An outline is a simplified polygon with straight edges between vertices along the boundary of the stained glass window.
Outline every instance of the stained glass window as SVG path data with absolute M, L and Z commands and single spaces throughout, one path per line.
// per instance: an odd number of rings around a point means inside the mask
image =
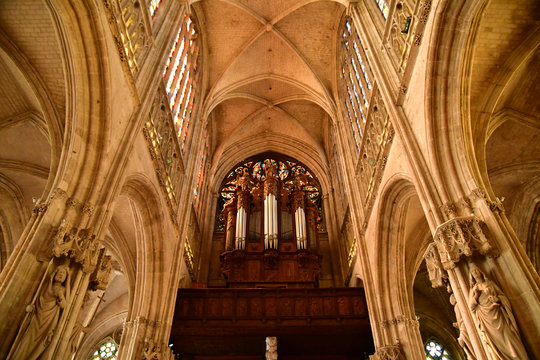
M 426 342 L 425 348 L 426 360 L 452 360 L 452 358 L 446 349 L 444 345 L 438 342 L 438 341 L 434 339 Z
M 343 81 L 341 88 L 341 95 L 344 100 L 344 110 L 346 118 L 348 119 L 351 127 L 351 132 L 357 153 L 359 153 L 361 140 L 363 136 L 372 88 L 373 88 L 373 74 L 370 67 L 358 33 L 351 18 L 348 18 L 343 25 L 341 36 L 343 46 L 341 50 L 341 77 Z
M 163 70 L 163 75 L 166 93 L 168 97 L 170 110 L 171 110 L 176 133 L 178 137 L 182 155 L 184 154 L 186 146 L 191 130 L 190 125 L 195 112 L 195 105 L 196 93 L 198 89 L 200 75 L 197 67 L 200 51 L 198 43 L 198 36 L 193 21 L 187 15 L 175 39 Z
M 106 341 L 95 351 L 91 358 L 91 360 L 115 360 L 117 359 L 118 351 L 118 347 L 114 342 L 110 341 Z
M 376 3 L 384 19 L 386 20 L 388 16 L 389 10 L 388 4 L 387 4 L 385 0 L 375 0 Z
M 148 8 L 149 8 L 149 11 L 151 18 L 154 18 L 159 8 L 159 6 L 162 0 L 150 0 Z

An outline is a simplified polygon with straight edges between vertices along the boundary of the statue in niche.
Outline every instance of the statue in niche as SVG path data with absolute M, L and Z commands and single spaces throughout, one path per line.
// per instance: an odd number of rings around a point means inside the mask
M 457 321 L 453 325 L 459 332 L 458 342 L 464 351 L 466 355 L 468 360 L 477 360 L 472 349 L 472 345 L 464 323 L 459 309 L 454 294 L 450 294 L 450 301 L 454 308 Z
M 278 359 L 277 346 L 277 338 L 275 337 L 266 337 L 266 351 L 265 355 L 266 360 L 276 360 Z
M 28 326 L 20 338 L 20 342 L 14 344 L 15 350 L 8 359 L 16 360 L 34 360 L 39 359 L 51 342 L 56 331 L 61 315 L 69 300 L 70 296 L 70 278 L 69 267 L 66 265 L 59 265 L 53 272 L 35 302 L 27 307 L 30 317 Z
M 477 323 L 481 336 L 488 346 L 493 358 L 498 360 L 515 359 L 523 360 L 529 359 L 522 343 L 518 328 L 514 317 L 511 308 L 509 301 L 498 286 L 492 281 L 477 267 L 473 265 L 470 271 L 470 282 L 469 305 Z

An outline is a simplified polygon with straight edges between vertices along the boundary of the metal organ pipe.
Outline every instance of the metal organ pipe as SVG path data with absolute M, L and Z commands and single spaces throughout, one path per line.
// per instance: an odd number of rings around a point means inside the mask
M 296 232 L 297 244 L 297 248 L 300 249 L 306 249 L 306 220 L 304 208 L 298 207 L 295 212 Z
M 237 249 L 245 249 L 246 227 L 247 222 L 246 221 L 247 217 L 247 213 L 245 209 L 242 207 L 237 211 L 237 215 L 236 224 L 237 224 L 236 231 L 236 244 L 235 244 Z
M 264 223 L 265 239 L 265 248 L 271 248 L 276 249 L 277 247 L 278 220 L 277 215 L 277 199 L 274 194 L 269 193 L 266 197 L 264 201 L 264 206 L 265 214 L 264 218 L 265 224 Z

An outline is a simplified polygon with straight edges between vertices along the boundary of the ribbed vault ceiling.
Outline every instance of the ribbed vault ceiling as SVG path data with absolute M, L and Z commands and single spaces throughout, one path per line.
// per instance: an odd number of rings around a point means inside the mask
M 325 139 L 323 135 L 335 110 L 333 98 L 336 80 L 336 52 L 337 30 L 345 8 L 344 4 L 333 1 L 299 1 L 234 0 L 214 1 L 202 0 L 192 4 L 192 10 L 199 23 L 203 37 L 205 73 L 203 116 L 209 116 L 212 132 L 212 149 L 217 157 L 230 145 L 247 138 L 275 134 L 303 142 L 323 152 Z

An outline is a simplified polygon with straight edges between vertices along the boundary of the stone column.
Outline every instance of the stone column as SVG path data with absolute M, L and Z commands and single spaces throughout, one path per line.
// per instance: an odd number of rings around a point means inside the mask
M 145 360 L 174 360 L 174 356 L 171 350 L 168 346 L 167 339 L 164 339 L 166 332 L 167 325 L 157 321 L 150 320 L 145 317 L 139 316 L 132 320 L 125 322 L 123 332 L 122 339 L 119 348 L 118 360 L 138 359 Z

